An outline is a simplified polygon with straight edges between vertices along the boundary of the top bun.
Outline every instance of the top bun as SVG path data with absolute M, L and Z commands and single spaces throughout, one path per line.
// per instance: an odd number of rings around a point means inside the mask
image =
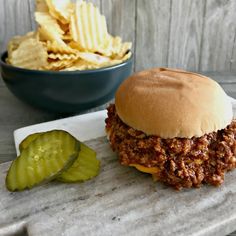
M 128 78 L 119 88 L 116 94 L 115 102 L 117 113 L 121 120 L 132 128 L 142 131 L 148 135 L 156 135 L 162 138 L 176 138 L 174 137 L 186 138 L 199 137 L 209 133 L 223 129 L 232 122 L 233 116 L 232 105 L 229 98 L 219 84 L 210 78 L 197 74 L 185 71 L 165 68 L 157 68 L 140 72 Z

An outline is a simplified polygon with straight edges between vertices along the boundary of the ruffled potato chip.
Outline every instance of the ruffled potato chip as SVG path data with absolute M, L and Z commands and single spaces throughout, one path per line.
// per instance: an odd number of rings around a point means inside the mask
M 49 9 L 45 0 L 36 0 L 36 12 L 49 12 Z
M 49 10 L 50 14 L 56 19 L 60 21 L 64 24 L 65 24 L 69 23 L 70 19 L 70 15 L 72 14 L 73 10 L 73 6 L 70 0 L 46 0 Z
M 131 51 L 129 52 L 122 57 L 121 60 L 122 62 L 126 61 L 132 57 L 132 52 Z
M 121 49 L 122 45 L 122 39 L 119 37 L 113 37 L 110 35 L 106 45 L 104 45 L 104 47 L 100 50 L 103 54 L 107 56 L 112 57 L 112 55 L 119 53 Z
M 110 57 L 114 59 L 115 58 L 119 59 L 123 57 L 132 47 L 132 43 L 128 42 L 123 43 L 121 37 L 113 37 L 110 35 L 106 45 L 101 49 L 100 48 L 100 53 L 101 53 L 105 56 L 106 56 Z
M 109 39 L 109 35 L 107 31 L 107 26 L 105 16 L 101 15 L 98 9 L 91 3 L 87 3 L 83 1 L 77 1 L 76 6 L 75 14 L 71 16 L 71 20 L 70 27 L 72 37 L 74 41 L 78 43 L 81 48 L 86 51 L 95 52 L 99 52 L 103 46 Z
M 47 13 L 36 12 L 35 15 L 36 20 L 40 26 L 38 30 L 40 37 L 41 41 L 42 40 L 48 41 L 47 42 L 48 51 L 64 53 L 72 53 L 75 51 L 67 45 L 63 40 L 63 36 L 64 32 L 61 28 L 58 23 L 52 16 Z
M 106 43 L 104 43 L 102 47 L 99 49 L 99 53 L 102 55 L 109 57 L 113 56 L 112 55 L 113 47 L 113 37 L 109 35 L 108 39 L 107 39 Z
M 67 68 L 73 65 L 74 61 L 75 60 L 49 60 L 48 64 L 45 66 L 43 66 L 43 69 L 50 70 L 58 71 L 63 69 L 66 68 Z
M 119 54 L 120 50 L 121 52 L 122 45 L 122 41 L 121 37 L 114 37 L 112 40 L 112 54 Z
M 114 37 L 108 33 L 107 28 L 106 19 L 92 3 L 88 3 L 82 0 L 78 0 L 71 2 L 71 0 L 36 0 L 36 6 L 35 19 L 38 24 L 38 28 L 36 32 L 31 32 L 27 35 L 14 37 L 8 44 L 8 55 L 7 62 L 16 66 L 35 69 L 54 70 L 82 70 L 95 69 L 115 65 L 129 59 L 132 55 L 131 51 L 132 43 L 125 42 L 123 43 L 121 37 Z M 27 41 L 32 38 L 34 41 Z M 36 49 L 41 51 L 36 53 Z M 34 55 L 28 54 L 28 51 Z
M 79 56 L 78 54 L 68 54 L 54 53 L 50 53 L 48 56 L 49 59 L 53 59 L 54 60 L 58 59 L 59 60 L 76 60 L 80 57 Z
M 44 29 L 41 27 L 39 27 L 37 31 L 37 32 L 39 36 L 40 41 L 45 42 L 49 41 L 48 40 L 47 34 L 45 37 Z
M 37 38 L 37 33 L 35 32 L 30 32 L 25 35 L 23 36 L 17 36 L 13 37 L 8 43 L 8 47 L 7 45 L 8 51 L 8 58 L 10 59 L 12 55 L 13 51 L 14 51 L 19 47 L 20 43 L 21 43 L 26 40 L 32 38 L 38 39 Z
M 72 41 L 72 36 L 68 34 L 64 35 L 63 34 L 62 39 L 65 41 Z
M 97 65 L 102 65 L 109 62 L 110 60 L 110 58 L 108 57 L 102 56 L 98 54 L 86 52 L 79 52 L 78 55 L 80 58 L 89 63 L 91 63 Z
M 85 70 L 89 70 L 96 69 L 100 68 L 100 66 L 89 62 L 82 60 L 84 59 L 80 59 L 78 60 L 71 65 L 71 66 L 64 69 L 61 71 L 74 71 L 78 70 L 80 71 Z
M 70 34 L 70 29 L 69 24 L 63 24 L 58 21 L 57 21 L 60 27 L 63 31 L 64 32 L 63 37 L 66 36 L 70 36 L 70 37 L 72 41 L 72 36 Z
M 50 41 L 47 41 L 47 48 L 48 52 L 59 53 L 65 53 L 72 54 L 76 54 L 76 51 L 70 47 L 66 44 L 65 44 L 63 40 L 59 40 L 59 39 L 52 42 Z
M 120 50 L 117 54 L 118 59 L 119 58 L 122 58 L 130 51 L 132 47 L 132 43 L 128 42 L 124 42 L 126 43 L 123 43 Z
M 49 13 L 45 12 L 35 12 L 35 19 L 38 24 L 43 28 L 47 28 L 52 30 L 56 33 L 62 37 L 62 36 L 64 33 L 64 32 L 60 27 L 56 19 L 53 18 Z
M 70 66 L 72 67 L 68 67 L 62 70 L 63 71 L 73 71 L 80 70 L 78 71 L 87 70 L 100 69 L 98 68 L 113 66 L 121 63 L 129 59 L 132 55 L 131 51 L 124 56 L 124 57 L 120 59 L 116 59 L 107 61 L 103 61 L 103 63 L 102 64 L 100 60 L 98 65 L 98 63 L 93 63 L 92 60 L 90 61 L 82 59 L 80 59 L 75 62 Z
M 133 53 L 129 52 L 121 58 L 119 59 L 112 59 L 109 61 L 103 64 L 102 63 L 102 67 L 106 67 L 115 65 L 123 63 L 123 62 L 129 60 L 127 59 L 131 58 L 132 54 Z
M 9 59 L 10 63 L 15 66 L 18 67 L 29 69 L 35 69 L 37 70 L 45 66 L 47 66 L 48 62 L 47 60 L 48 56 L 47 51 L 45 47 L 41 41 L 40 43 L 37 39 L 31 38 L 29 38 L 20 43 L 19 47 L 15 50 L 12 53 L 11 59 L 10 57 Z
M 71 48 L 77 50 L 75 51 L 83 52 L 87 51 L 80 47 L 80 45 L 78 43 L 72 40 L 72 42 L 71 40 L 68 44 Z

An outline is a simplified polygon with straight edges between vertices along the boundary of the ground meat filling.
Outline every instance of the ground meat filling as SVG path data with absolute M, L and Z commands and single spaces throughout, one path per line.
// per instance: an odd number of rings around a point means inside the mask
M 147 167 L 157 167 L 159 171 L 153 175 L 154 179 L 161 181 L 170 185 L 177 189 L 194 187 L 199 187 L 203 182 L 217 186 L 223 184 L 225 172 L 236 168 L 236 120 L 233 120 L 229 126 L 223 130 L 205 135 L 199 138 L 195 138 L 189 139 L 185 138 L 163 139 L 157 136 L 148 136 L 143 133 L 132 128 L 123 123 L 116 113 L 115 105 L 111 104 L 108 108 L 108 117 L 106 120 L 106 127 L 109 137 L 112 149 L 118 153 L 119 157 L 120 163 L 127 166 L 134 164 L 138 164 Z

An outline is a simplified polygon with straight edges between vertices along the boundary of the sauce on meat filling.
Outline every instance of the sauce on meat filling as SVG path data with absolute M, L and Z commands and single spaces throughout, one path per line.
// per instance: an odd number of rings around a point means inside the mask
M 108 108 L 108 117 L 106 120 L 106 127 L 109 137 L 112 149 L 118 153 L 120 163 L 125 166 L 140 165 L 146 167 L 157 167 L 157 173 L 153 174 L 153 178 L 172 186 L 177 189 L 195 187 L 200 187 L 202 183 L 207 183 L 216 186 L 223 184 L 225 172 L 229 171 L 236 168 L 236 120 L 233 120 L 231 124 L 224 129 L 217 132 L 210 133 L 198 138 L 183 138 L 163 139 L 157 136 L 152 135 L 148 136 L 143 133 L 132 128 L 123 123 L 116 112 L 115 104 L 111 104 Z

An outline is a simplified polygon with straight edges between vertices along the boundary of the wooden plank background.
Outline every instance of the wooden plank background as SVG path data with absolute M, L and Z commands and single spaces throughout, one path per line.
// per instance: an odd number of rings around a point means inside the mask
M 190 70 L 199 71 L 227 71 L 236 72 L 236 0 L 230 0 L 144 0 L 90 0 L 98 6 L 106 16 L 108 20 L 108 27 L 110 32 L 115 35 L 121 35 L 125 40 L 129 40 L 134 43 L 135 61 L 134 69 L 137 71 L 146 68 L 157 66 L 162 66 L 177 67 Z M 8 40 L 14 35 L 19 34 L 23 34 L 35 28 L 34 15 L 34 0 L 0 0 L 0 51 L 4 51 Z

